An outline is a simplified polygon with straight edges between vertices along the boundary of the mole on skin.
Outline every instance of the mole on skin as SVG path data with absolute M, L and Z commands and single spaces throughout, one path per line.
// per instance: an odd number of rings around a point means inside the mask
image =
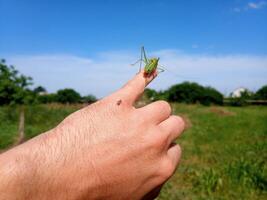
M 120 100 L 117 101 L 117 105 L 119 106 L 122 102 L 121 98 Z

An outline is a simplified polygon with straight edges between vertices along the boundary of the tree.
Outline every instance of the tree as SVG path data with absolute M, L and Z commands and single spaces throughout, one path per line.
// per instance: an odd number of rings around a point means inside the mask
M 172 102 L 180 102 L 191 103 L 195 103 L 200 100 L 199 98 L 204 91 L 204 87 L 203 87 L 196 83 L 184 82 L 183 83 L 174 85 L 167 91 L 168 95 L 168 100 Z
M 33 94 L 32 93 L 29 89 L 28 86 L 32 84 L 32 78 L 30 77 L 25 76 L 19 73 L 12 65 L 10 66 L 6 65 L 5 60 L 2 59 L 0 62 L 0 105 L 9 104 L 25 104 L 29 103 L 34 100 L 31 98 Z
M 88 103 L 93 103 L 97 101 L 97 98 L 93 95 L 87 95 L 82 97 L 82 101 Z
M 36 87 L 33 91 L 38 94 L 45 93 L 47 92 L 45 88 L 41 86 L 37 86 L 39 87 Z
M 10 66 L 6 65 L 5 60 L 2 59 L 0 62 L 0 105 L 17 104 L 21 105 L 31 103 L 35 100 L 33 92 L 27 87 L 31 85 L 32 85 L 32 78 L 19 73 L 12 65 Z
M 39 103 L 41 103 L 45 104 L 50 103 L 57 102 L 57 94 L 51 93 L 52 94 L 48 94 L 38 95 L 38 99 L 37 97 Z
M 259 89 L 255 94 L 255 98 L 259 100 L 267 100 L 267 85 L 265 85 Z
M 142 96 L 144 96 L 146 100 L 152 101 L 163 100 L 167 101 L 168 99 L 168 92 L 166 91 L 160 91 L 162 90 L 158 91 L 154 90 L 155 89 L 146 88 L 144 91 L 144 95 Z
M 253 92 L 250 91 L 246 89 L 247 90 L 245 90 L 241 92 L 239 97 L 231 97 L 230 100 L 230 105 L 235 106 L 243 106 L 248 105 L 248 100 L 254 99 L 255 95 L 254 96 Z
M 68 88 L 60 90 L 59 89 L 57 93 L 57 97 L 56 97 L 58 102 L 66 104 L 64 103 L 79 103 L 77 102 L 81 101 L 81 97 L 79 93 L 72 89 Z
M 215 89 L 211 87 L 205 87 L 193 82 L 194 83 L 188 82 L 182 82 L 184 83 L 173 85 L 169 90 L 165 91 L 165 96 L 169 101 L 174 102 L 194 103 L 198 103 L 198 102 L 204 105 L 216 104 L 221 105 L 223 104 L 223 96 L 220 92 Z
M 19 105 L 20 109 L 19 122 L 19 137 L 18 142 L 22 141 L 24 137 L 24 127 L 25 115 L 24 106 L 25 104 L 29 104 L 34 102 L 36 98 L 35 94 L 28 88 L 32 83 L 32 78 L 19 73 L 15 68 L 14 66 L 8 66 L 3 58 L 0 62 L 0 105 Z
M 153 89 L 147 88 L 144 90 L 144 92 L 143 96 L 147 99 L 151 101 L 154 101 L 156 99 L 157 95 L 157 91 Z
M 222 105 L 223 103 L 223 95 L 215 89 L 211 87 L 204 87 L 204 92 L 200 95 L 199 100 L 201 104 L 205 105 L 209 105 L 213 103 L 213 104 Z

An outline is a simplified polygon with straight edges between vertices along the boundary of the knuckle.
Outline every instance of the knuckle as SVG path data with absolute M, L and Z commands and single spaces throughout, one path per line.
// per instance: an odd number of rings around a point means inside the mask
M 163 132 L 159 131 L 155 130 L 157 131 L 152 131 L 154 132 L 148 135 L 150 135 L 149 140 L 150 147 L 158 150 L 164 149 L 162 148 L 165 147 L 166 143 L 165 138 L 164 138 L 162 133 Z
M 168 179 L 174 174 L 176 167 L 172 161 L 168 158 L 167 158 L 163 160 L 161 167 L 160 177 L 161 177 L 163 181 L 166 181 Z
M 182 149 L 180 145 L 175 143 L 173 143 L 173 147 L 171 148 L 175 148 L 177 155 L 180 155 L 180 157 L 182 153 Z
M 161 108 L 161 109 L 166 110 L 167 113 L 171 113 L 171 108 L 170 104 L 166 101 L 161 100 L 157 102 Z
M 182 130 L 184 130 L 185 126 L 185 122 L 183 118 L 179 116 L 175 115 L 173 115 L 171 116 L 176 123 L 177 124 L 181 127 Z

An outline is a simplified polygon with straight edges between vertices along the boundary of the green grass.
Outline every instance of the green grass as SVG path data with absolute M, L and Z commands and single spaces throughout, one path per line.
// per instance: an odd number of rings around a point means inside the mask
M 174 113 L 184 116 L 187 122 L 188 127 L 184 134 L 177 141 L 183 147 L 183 156 L 179 167 L 175 174 L 164 187 L 159 198 L 160 200 L 195 199 L 267 199 L 267 107 L 261 106 L 235 107 L 207 107 L 199 105 L 172 104 Z M 30 138 L 55 126 L 70 113 L 82 106 L 67 106 L 55 105 L 45 106 L 32 106 L 26 108 L 26 137 Z M 18 113 L 17 109 L 5 107 L 0 107 L 0 149 L 8 148 L 16 139 L 18 119 Z
M 180 143 L 183 149 L 183 156 L 179 167 L 176 173 L 163 189 L 159 199 L 267 199 L 267 107 L 220 107 L 207 107 L 196 105 L 189 106 L 178 104 L 173 105 L 174 113 L 182 115 L 191 123 L 191 127 L 187 129 L 181 138 L 176 142 Z
M 54 127 L 68 115 L 76 110 L 82 106 L 80 105 L 75 105 L 65 106 L 58 104 L 53 104 L 49 105 L 38 105 L 30 106 L 25 108 L 25 135 L 27 140 Z M 19 108 L 15 107 L 0 107 L 0 149 L 4 149 L 9 147 L 16 142 L 18 134 L 18 128 Z

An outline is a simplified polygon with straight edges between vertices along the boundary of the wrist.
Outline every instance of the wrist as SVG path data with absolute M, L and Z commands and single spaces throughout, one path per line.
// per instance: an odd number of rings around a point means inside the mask
M 35 179 L 33 177 L 36 170 L 34 162 L 32 164 L 28 154 L 25 153 L 23 148 L 15 147 L 17 148 L 12 149 L 0 155 L 0 180 L 1 178 L 0 187 L 0 199 L 29 199 L 29 194 L 30 196 L 34 188 L 35 182 L 34 184 Z
M 49 184 L 50 183 L 44 184 L 43 183 L 48 180 L 43 180 L 45 169 L 45 160 L 47 160 L 45 154 L 44 149 L 48 149 L 46 143 L 47 134 L 54 131 L 52 130 L 32 139 L 27 142 L 17 146 L 1 154 L 0 155 L 0 199 L 42 199 L 41 197 L 47 196 L 45 192 Z M 2 198 L 3 195 L 6 198 Z
M 72 149 L 68 148 L 69 144 L 66 144 L 68 140 L 66 141 L 62 141 L 62 133 L 55 129 L 41 135 L 0 155 L 0 199 L 67 199 L 78 199 L 84 196 L 91 199 L 95 199 L 102 195 L 102 192 L 98 190 L 103 185 L 96 175 L 94 168 L 84 158 L 90 156 L 81 154 L 80 157 L 76 157 L 70 160 L 75 160 L 75 162 L 68 162 L 68 157 L 72 155 Z M 79 177 L 77 171 L 78 170 L 86 170 L 87 177 Z M 83 169 L 78 166 L 87 166 Z

